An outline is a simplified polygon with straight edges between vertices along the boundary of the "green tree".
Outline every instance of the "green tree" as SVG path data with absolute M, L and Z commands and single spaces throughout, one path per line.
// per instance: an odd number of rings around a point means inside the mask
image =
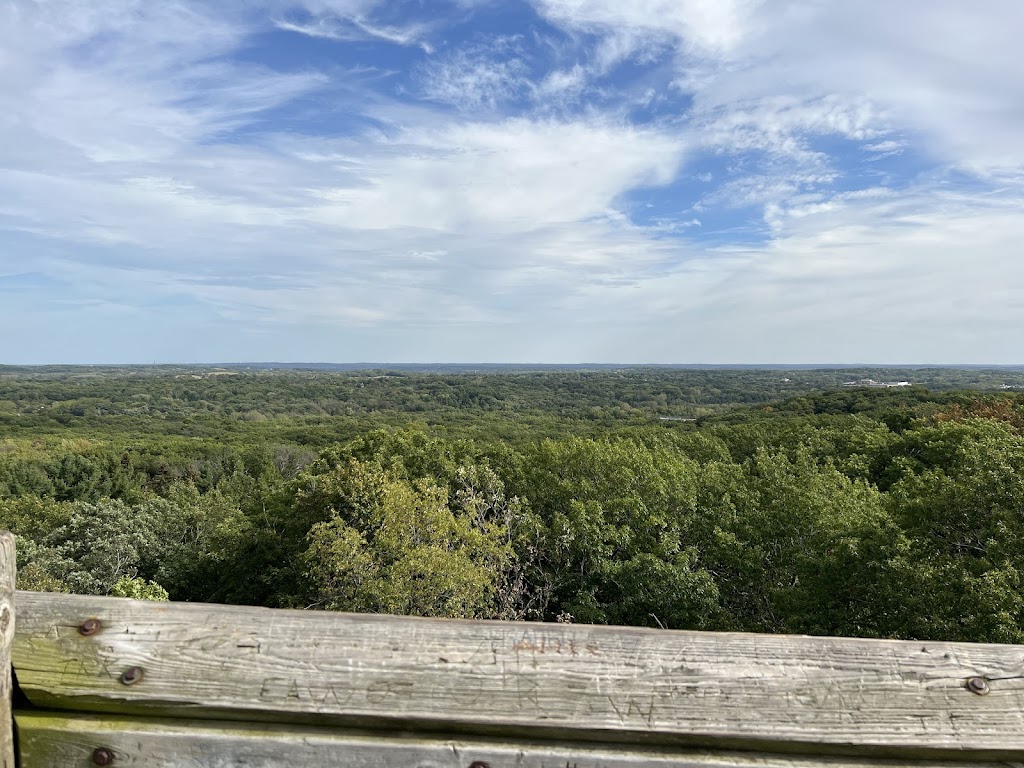
M 716 591 L 709 575 L 698 568 L 690 540 L 690 528 L 696 503 L 698 464 L 665 447 L 650 448 L 635 440 L 587 440 L 572 438 L 560 441 L 546 441 L 527 453 L 516 486 L 517 495 L 527 498 L 548 531 L 542 554 L 553 583 L 551 613 L 594 624 L 613 622 L 683 628 L 703 628 L 715 613 Z M 645 573 L 652 579 L 640 590 L 635 589 Z
M 153 498 L 134 505 L 115 500 L 107 500 L 96 503 L 74 502 L 66 522 L 55 528 L 43 538 L 32 559 L 36 563 L 45 564 L 47 575 L 66 585 L 73 592 L 89 594 L 108 594 L 115 584 L 124 577 L 133 578 L 140 576 L 147 578 L 155 577 L 164 556 L 174 557 L 173 550 L 180 546 L 181 510 L 166 500 Z
M 892 486 L 888 506 L 912 543 L 898 564 L 907 599 L 899 634 L 918 638 L 1017 643 L 1024 641 L 1024 438 L 1011 425 L 989 420 L 972 420 L 917 430 L 907 438 L 923 448 L 905 468 L 903 477 Z
M 315 487 L 297 499 L 297 504 L 327 510 L 329 519 L 315 524 L 308 534 L 309 546 L 303 558 L 314 593 L 315 604 L 332 609 L 453 617 L 487 616 L 493 611 L 498 578 L 512 554 L 506 530 L 499 520 L 488 520 L 475 502 L 480 497 L 472 496 L 450 507 L 447 490 L 424 479 L 409 482 L 375 463 L 351 460 L 329 475 L 319 475 Z
M 698 506 L 700 562 L 712 573 L 721 595 L 723 629 L 769 632 L 807 632 L 819 634 L 880 634 L 876 612 L 885 610 L 878 588 L 890 556 L 889 547 L 900 543 L 889 538 L 899 531 L 886 515 L 880 494 L 863 481 L 853 481 L 832 466 L 821 466 L 808 449 L 798 449 L 793 456 L 761 450 L 743 464 L 710 464 L 705 467 Z
M 122 576 L 112 587 L 109 594 L 115 597 L 119 597 L 150 601 L 165 602 L 169 600 L 168 592 L 154 581 L 147 581 L 139 577 L 132 578 L 127 576 Z

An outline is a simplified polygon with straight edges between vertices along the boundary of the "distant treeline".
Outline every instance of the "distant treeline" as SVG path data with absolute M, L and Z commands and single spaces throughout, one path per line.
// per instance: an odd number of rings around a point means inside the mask
M 684 628 L 1024 643 L 1024 393 L 956 390 L 834 388 L 850 378 L 895 379 L 911 372 L 629 370 L 471 374 L 267 372 L 221 375 L 190 369 L 170 372 L 33 372 L 0 376 L 0 524 L 19 534 L 20 585 L 26 588 L 188 600 L 430 615 L 611 623 Z M 1014 382 L 1004 373 L 937 369 L 935 389 L 989 374 L 992 389 Z M 662 416 L 700 418 L 697 422 L 661 421 Z
M 699 370 L 656 368 L 630 368 L 618 370 L 516 371 L 497 373 L 413 373 L 402 371 L 268 371 L 180 367 L 25 369 L 0 367 L 0 425 L 8 434 L 27 428 L 34 430 L 142 425 L 166 432 L 215 429 L 217 421 L 313 420 L 337 417 L 374 417 L 399 423 L 410 415 L 437 423 L 467 422 L 481 415 L 569 418 L 575 420 L 613 420 L 661 417 L 697 418 L 738 405 L 762 403 L 834 388 L 856 379 L 907 380 L 931 392 L 962 389 L 1024 391 L 1024 372 L 1007 370 L 910 369 L 778 370 Z

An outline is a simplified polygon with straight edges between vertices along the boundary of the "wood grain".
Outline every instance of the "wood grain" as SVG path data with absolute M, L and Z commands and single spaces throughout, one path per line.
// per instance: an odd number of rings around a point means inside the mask
M 11 651 L 15 630 L 15 620 L 14 601 L 16 574 L 15 541 L 13 535 L 7 532 L 0 532 L 0 768 L 15 768 L 14 731 L 12 712 L 12 674 Z
M 816 753 L 1024 760 L 1024 647 L 681 632 L 571 625 L 448 621 L 190 604 L 145 603 L 110 598 L 19 593 L 14 662 L 22 690 L 34 704 L 50 708 L 169 716 L 335 724 L 543 738 Z M 980 697 L 965 688 L 971 676 L 986 677 L 991 693 Z M 144 680 L 128 687 L 120 682 L 122 672 L 133 665 L 144 669 Z M 105 627 L 95 636 L 83 637 L 76 628 L 93 616 Z
M 811 757 L 750 753 L 616 747 L 557 743 L 517 742 L 463 738 L 442 739 L 406 734 L 379 734 L 297 726 L 248 726 L 230 722 L 169 720 L 81 715 L 73 719 L 53 713 L 17 712 L 22 768 L 62 768 L 91 765 L 95 749 L 107 749 L 113 757 L 113 765 L 129 765 L 135 768 L 221 768 L 228 766 L 239 768 L 466 768 L 483 763 L 491 768 L 749 768 L 991 768 L 1007 768 L 1008 763 L 984 763 L 876 760 L 871 758 Z

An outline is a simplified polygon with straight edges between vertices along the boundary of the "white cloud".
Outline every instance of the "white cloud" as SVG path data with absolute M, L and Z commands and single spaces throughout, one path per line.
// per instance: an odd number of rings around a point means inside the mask
M 428 99 L 451 104 L 468 111 L 485 109 L 493 110 L 509 102 L 529 96 L 533 88 L 527 63 L 521 58 L 513 45 L 500 46 L 497 56 L 492 46 L 463 47 L 450 53 L 432 58 L 423 68 L 421 74 L 423 95 Z
M 537 86 L 537 92 L 543 98 L 551 98 L 561 101 L 572 101 L 578 98 L 587 85 L 587 74 L 585 69 L 578 63 L 567 69 L 558 69 L 550 71 Z
M 321 17 L 305 23 L 278 19 L 273 24 L 279 29 L 312 37 L 340 41 L 353 41 L 374 38 L 402 45 L 420 44 L 430 53 L 432 47 L 421 39 L 425 29 L 421 26 L 403 27 L 376 26 L 358 17 L 339 18 L 335 17 Z
M 1018 363 L 1015 335 L 1024 320 L 1024 284 L 1018 264 L 1005 256 L 1024 235 L 1024 199 L 979 204 L 974 198 L 919 190 L 900 196 L 882 193 L 851 196 L 794 216 L 772 241 L 763 245 L 694 253 L 673 269 L 639 278 L 629 289 L 591 284 L 574 298 L 574 307 L 581 316 L 595 318 L 594 307 L 604 307 L 606 316 L 629 319 L 648 334 L 633 330 L 634 359 L 668 362 L 682 359 L 709 362 L 927 362 Z
M 6 122 L 7 140 L 0 145 L 0 160 L 11 165 L 39 170 L 51 165 L 67 172 L 69 163 L 142 161 L 170 157 L 177 151 L 244 124 L 254 114 L 281 104 L 323 83 L 322 76 L 314 74 L 280 75 L 249 66 L 227 64 L 215 59 L 239 45 L 243 33 L 230 21 L 202 13 L 186 3 L 122 3 L 105 15 L 76 4 L 53 3 L 20 7 L 8 36 L 31 41 L 15 48 L 21 72 L 16 81 L 3 84 L 9 103 Z M 102 40 L 101 52 L 85 45 L 96 39 Z
M 752 9 L 760 5 L 761 0 L 633 0 L 627 3 L 616 0 L 534 0 L 539 12 L 554 22 L 572 27 L 598 29 L 624 44 L 624 48 L 635 50 L 640 43 L 641 36 L 659 38 L 676 38 L 688 49 L 701 54 L 726 55 L 743 40 Z
M 264 4 L 271 12 L 274 26 L 279 29 L 318 38 L 347 42 L 365 40 L 378 40 L 402 46 L 417 45 L 430 54 L 434 49 L 427 38 L 437 23 L 409 22 L 397 3 L 387 3 L 382 0 L 264 0 Z
M 239 21 L 192 16 L 197 27 L 218 29 L 222 47 L 208 46 L 204 53 L 171 47 L 139 69 L 132 65 L 164 22 L 139 5 L 130 24 L 114 31 L 91 27 L 85 37 L 103 34 L 112 42 L 106 53 L 85 62 L 64 46 L 52 45 L 35 62 L 37 75 L 25 81 L 17 113 L 18 133 L 5 130 L 7 161 L 0 173 L 0 199 L 20 201 L 3 212 L 23 229 L 46 235 L 47 248 L 13 258 L 53 280 L 70 281 L 74 306 L 118 308 L 145 324 L 142 306 L 181 307 L 211 323 L 270 329 L 313 327 L 433 327 L 485 322 L 513 323 L 537 297 L 555 298 L 651 260 L 642 234 L 633 232 L 623 244 L 611 219 L 621 197 L 635 188 L 670 182 L 686 151 L 685 141 L 654 128 L 639 129 L 612 118 L 456 121 L 371 98 L 360 103 L 368 116 L 390 127 L 347 139 L 316 139 L 264 134 L 259 142 L 222 141 L 231 129 L 326 83 L 317 73 L 283 76 L 213 57 L 246 39 Z M 106 310 L 91 316 L 100 327 L 113 315 Z M 18 159 L 35 155 L 45 161 L 19 164 Z M 362 94 L 340 94 L 355 104 Z
M 319 220 L 339 226 L 382 229 L 402 226 L 440 231 L 480 231 L 525 232 L 551 223 L 581 221 L 610 213 L 620 196 L 639 187 L 666 184 L 672 179 L 687 147 L 681 140 L 653 130 L 644 130 L 604 121 L 590 123 L 516 119 L 493 123 L 468 123 L 451 125 L 439 130 L 408 130 L 364 150 L 362 173 L 350 184 L 322 192 L 328 204 L 310 212 Z
M 559 67 L 559 56 L 564 53 L 563 46 L 547 40 L 539 53 L 534 49 L 528 53 L 522 35 L 499 37 L 483 43 L 466 44 L 432 57 L 418 70 L 421 94 L 428 100 L 450 104 L 468 113 L 537 110 L 535 111 L 565 114 L 569 108 L 577 103 L 588 88 L 594 72 L 593 66 L 585 67 L 578 62 Z
M 798 143 L 803 134 L 833 129 L 842 136 L 871 138 L 896 131 L 923 137 L 923 147 L 952 166 L 985 175 L 1016 173 L 1024 164 L 1024 145 L 1018 140 L 1018 127 L 1024 123 L 1024 104 L 1017 87 L 1024 75 L 1024 58 L 1019 55 L 1015 31 L 1024 21 L 1024 7 L 1013 0 L 992 0 L 980 6 L 967 6 L 957 0 L 908 0 L 897 5 L 881 0 L 847 3 L 836 0 L 782 0 L 778 2 L 642 0 L 625 4 L 608 0 L 534 0 L 541 14 L 568 29 L 591 29 L 603 36 L 603 44 L 619 51 L 608 58 L 619 62 L 644 45 L 671 43 L 677 51 L 677 86 L 695 96 L 694 116 L 719 116 L 710 126 L 714 132 L 744 120 L 748 130 L 732 132 L 739 150 L 757 142 L 778 144 L 785 138 Z
M 743 56 L 750 66 L 722 71 L 697 97 L 703 109 L 715 109 L 751 98 L 829 99 L 842 113 L 855 110 L 861 119 L 850 124 L 880 134 L 894 130 L 922 137 L 925 148 L 947 164 L 987 176 L 1024 165 L 1024 153 L 1013 126 L 1024 120 L 1024 106 L 1017 94 L 1017 84 L 1024 75 L 1024 60 L 1018 54 L 1013 21 L 1024 22 L 1024 9 L 1018 3 L 995 0 L 982 8 L 965 6 L 955 1 L 887 3 L 873 0 L 858 4 L 789 2 L 787 12 L 758 16 L 760 34 L 747 40 L 735 54 Z
M 904 142 L 893 140 L 885 140 L 863 146 L 863 150 L 870 152 L 889 154 L 901 152 L 906 145 Z
M 762 150 L 772 154 L 785 156 L 789 161 L 807 159 L 815 154 L 806 148 L 806 139 L 818 136 L 835 136 L 856 140 L 871 139 L 883 132 L 884 119 L 866 99 L 856 101 L 827 96 L 812 100 L 778 97 L 763 98 L 747 102 L 732 102 L 726 105 L 705 106 L 706 122 L 702 127 L 707 145 L 737 151 Z
M 790 3 L 791 13 L 778 16 L 750 46 L 749 55 L 760 63 L 755 71 L 744 72 L 747 87 L 762 93 L 786 88 L 797 93 L 833 93 L 847 99 L 868 99 L 895 125 L 925 137 L 931 151 L 952 165 L 985 174 L 1024 164 L 1024 152 L 1012 126 L 1024 120 L 1024 105 L 1016 93 L 1024 68 L 1014 31 L 1024 20 L 1024 7 L 1011 0 L 992 0 L 980 6 L 967 6 L 954 0 L 914 1 L 895 4 L 871 0 L 861 3 Z

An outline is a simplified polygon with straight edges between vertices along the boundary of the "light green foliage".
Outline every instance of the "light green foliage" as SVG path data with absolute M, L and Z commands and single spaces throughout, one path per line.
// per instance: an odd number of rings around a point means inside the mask
M 297 505 L 328 510 L 329 518 L 312 526 L 304 559 L 317 603 L 331 609 L 396 613 L 412 615 L 474 617 L 491 613 L 500 576 L 512 554 L 506 527 L 488 514 L 488 499 L 471 491 L 460 498 L 450 499 L 447 490 L 422 478 L 411 482 L 374 463 L 351 460 L 329 473 L 307 478 L 307 488 L 297 496 Z
M 52 548 L 41 546 L 26 535 L 19 535 L 16 539 L 17 565 L 16 585 L 18 589 L 46 592 L 68 593 L 72 591 L 70 586 L 54 574 L 66 570 L 67 564 Z
M 7 499 L 0 498 L 0 528 L 13 532 L 21 538 L 18 539 L 38 540 L 49 534 L 56 528 L 67 523 L 75 506 L 68 502 L 58 502 L 51 498 L 42 498 L 33 494 L 27 494 Z
M 110 596 L 152 601 L 165 602 L 169 600 L 168 592 L 154 581 L 146 581 L 139 577 L 131 578 L 127 576 L 123 576 L 113 585 L 110 591 Z
M 544 528 L 539 518 L 524 500 L 507 494 L 505 485 L 496 472 L 484 464 L 468 464 L 459 467 L 454 478 L 456 506 L 473 521 L 474 526 L 486 533 L 492 546 L 497 548 L 499 559 L 493 561 L 492 568 L 496 575 L 494 599 L 488 617 L 506 620 L 544 620 L 552 590 L 550 574 L 546 573 L 540 561 L 543 550 Z

